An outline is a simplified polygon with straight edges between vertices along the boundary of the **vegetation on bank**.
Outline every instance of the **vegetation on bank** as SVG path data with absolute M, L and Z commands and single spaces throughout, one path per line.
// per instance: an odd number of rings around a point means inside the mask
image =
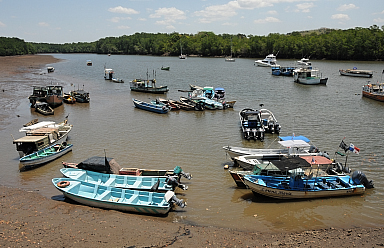
M 212 32 L 200 32 L 196 34 L 164 33 L 136 33 L 132 35 L 125 35 L 118 37 L 106 37 L 94 42 L 85 42 L 58 44 L 40 43 L 30 43 L 17 38 L 0 37 L 0 56 L 42 53 L 84 53 L 113 54 L 176 56 L 180 54 L 182 49 L 183 54 L 203 56 L 221 56 L 230 55 L 232 43 L 232 49 L 234 57 L 264 57 L 270 53 L 278 54 L 278 58 L 296 58 L 309 57 L 313 59 L 352 60 L 384 60 L 384 25 L 380 29 L 376 24 L 368 28 L 357 27 L 345 30 L 323 29 L 285 34 L 272 33 L 266 36 L 220 34 L 216 35 Z

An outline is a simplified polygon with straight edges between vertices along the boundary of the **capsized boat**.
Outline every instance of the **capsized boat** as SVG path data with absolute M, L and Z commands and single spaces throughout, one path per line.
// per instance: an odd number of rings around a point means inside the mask
M 355 171 L 351 176 L 347 175 L 341 176 L 319 176 L 305 177 L 299 170 L 297 173 L 293 173 L 288 177 L 284 177 L 257 175 L 248 175 L 244 176 L 244 183 L 255 193 L 274 198 L 283 199 L 300 199 L 323 198 L 342 196 L 347 196 L 364 194 L 365 188 L 358 178 L 359 171 Z
M 72 144 L 67 144 L 66 142 L 62 142 L 64 143 L 52 145 L 50 146 L 33 153 L 20 158 L 20 164 L 19 168 L 21 172 L 22 171 L 28 170 L 47 163 L 52 161 L 58 158 L 71 151 L 73 146 Z
M 244 138 L 248 140 L 252 139 L 264 141 L 264 135 L 265 131 L 264 127 L 262 123 L 261 113 L 260 111 L 248 108 L 245 108 L 239 112 L 239 115 L 241 127 Z
M 364 84 L 362 91 L 362 96 L 364 97 L 371 98 L 371 99 L 379 101 L 384 102 L 384 83 L 380 83 L 374 84 L 369 83 L 365 85 Z
M 188 186 L 179 183 L 177 177 L 178 176 L 168 175 L 167 177 L 147 176 L 120 175 L 103 173 L 73 168 L 63 168 L 59 171 L 66 177 L 78 180 L 111 187 L 124 188 L 149 191 L 164 192 L 178 188 L 183 190 L 187 190 Z
M 135 107 L 152 112 L 158 113 L 161 114 L 165 114 L 169 112 L 170 108 L 169 109 L 166 105 L 162 104 L 149 103 L 141 101 L 142 100 L 133 99 L 133 104 L 134 102 Z
M 165 193 L 152 192 L 110 187 L 69 178 L 53 178 L 52 181 L 53 185 L 68 198 L 82 204 L 93 207 L 116 210 L 127 212 L 131 212 L 156 215 L 164 215 L 168 213 L 174 204 L 175 204 L 183 208 L 187 205 L 183 200 L 178 199 L 173 191 L 168 191 Z
M 261 60 L 256 60 L 255 63 L 257 66 L 267 67 L 270 67 L 275 66 L 273 67 L 280 66 L 277 63 L 276 56 L 274 54 L 270 54 L 268 55 L 267 55 L 265 59 Z

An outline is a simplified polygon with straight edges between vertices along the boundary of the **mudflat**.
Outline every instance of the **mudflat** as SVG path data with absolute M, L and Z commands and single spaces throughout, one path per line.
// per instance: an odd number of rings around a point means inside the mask
M 84 206 L 57 196 L 47 198 L 34 191 L 28 191 L 4 186 L 0 186 L 0 247 L 380 247 L 384 246 L 384 228 L 366 227 L 360 227 L 345 229 L 331 228 L 290 233 L 255 233 L 211 226 L 198 226 L 166 222 L 161 217 L 141 215 L 101 209 Z M 6 77 L 10 75 L 27 74 L 37 69 L 43 69 L 48 64 L 54 63 L 60 60 L 48 55 L 28 55 L 24 56 L 0 57 L 0 66 L 3 71 L 0 77 L 0 81 L 6 82 Z M 12 90 L 13 80 L 8 83 L 0 83 L 2 90 Z M 23 76 L 16 82 L 23 85 Z

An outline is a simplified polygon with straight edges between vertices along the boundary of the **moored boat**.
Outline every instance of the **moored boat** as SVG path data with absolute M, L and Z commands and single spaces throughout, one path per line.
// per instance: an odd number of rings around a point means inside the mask
M 66 142 L 62 142 L 64 143 L 52 145 L 50 146 L 33 153 L 20 158 L 20 165 L 19 167 L 20 171 L 23 171 L 31 169 L 35 167 L 40 166 L 47 163 L 52 161 L 62 156 L 72 150 L 73 145 L 71 144 L 67 144 Z
M 49 103 L 43 102 L 39 102 L 39 101 L 35 103 L 35 110 L 40 113 L 44 115 L 52 115 L 54 114 L 54 110 L 47 104 Z
M 165 70 L 169 71 L 170 69 L 169 65 L 168 67 L 166 67 L 162 66 L 161 69 L 161 70 Z
M 112 78 L 112 82 L 119 83 L 124 83 L 124 80 L 119 78 Z
M 49 73 L 54 72 L 55 68 L 54 70 L 54 67 L 47 67 L 48 74 Z
M 306 68 L 298 68 L 294 70 L 293 71 L 294 82 L 307 85 L 325 85 L 327 82 L 328 78 L 324 78 L 318 69 Z
M 66 103 L 70 104 L 74 104 L 76 101 L 75 97 L 74 97 L 69 94 L 64 94 L 63 101 Z
M 82 90 L 75 90 L 68 93 L 71 95 L 74 99 L 75 97 L 76 102 L 83 103 L 89 103 L 90 101 L 89 92 Z
M 371 70 L 360 70 L 356 68 L 352 68 L 354 69 L 345 69 L 347 70 L 339 69 L 339 71 L 340 75 L 347 76 L 361 77 L 370 78 L 373 76 L 373 71 Z
M 272 133 L 276 133 L 276 134 L 280 133 L 281 129 L 281 126 L 274 115 L 270 110 L 266 109 L 260 109 L 260 112 L 263 125 L 266 132 Z
M 47 102 L 50 106 L 54 108 L 61 105 L 63 101 L 63 93 L 62 86 L 57 86 L 59 85 L 51 86 L 33 86 L 33 92 L 28 98 L 30 101 L 31 107 L 34 107 L 36 102 Z
M 248 108 L 245 108 L 239 112 L 240 123 L 242 131 L 244 138 L 248 140 L 251 139 L 259 140 L 263 141 L 264 139 L 264 134 L 265 130 L 263 125 L 262 122 L 261 113 L 260 111 Z
M 261 60 L 256 60 L 255 63 L 257 66 L 268 67 L 272 67 L 272 66 L 276 67 L 280 66 L 277 63 L 276 56 L 274 54 L 270 54 L 268 55 L 267 55 L 265 59 Z
M 107 69 L 107 68 L 105 69 L 104 70 L 104 79 L 107 80 L 112 80 L 114 77 L 114 73 L 113 69 L 109 69 L 111 68 Z
M 156 84 L 156 80 L 154 79 L 146 79 L 148 80 L 140 79 L 135 79 L 130 82 L 130 87 L 131 91 L 141 92 L 159 94 L 163 94 L 168 92 L 169 90 L 167 86 L 163 86 L 157 87 Z
M 142 100 L 133 99 L 133 104 L 134 102 L 135 107 L 145 110 L 157 113 L 164 114 L 168 113 L 170 109 L 168 107 L 163 104 L 157 104 L 149 103 L 141 101 Z
M 173 191 L 169 191 L 165 193 L 152 192 L 110 187 L 100 185 L 68 178 L 54 178 L 52 181 L 53 185 L 68 198 L 85 205 L 93 207 L 145 214 L 164 215 L 170 211 L 174 203 L 183 208 L 187 205 L 181 200 L 177 199 Z
M 86 63 L 87 66 L 92 66 L 92 61 L 91 60 L 87 60 Z
M 379 83 L 373 84 L 367 83 L 369 84 L 364 85 L 362 91 L 362 96 L 365 97 L 375 100 L 379 101 L 384 102 L 384 83 Z
M 182 184 L 178 183 L 178 179 L 177 176 L 169 175 L 167 177 L 147 176 L 121 175 L 101 173 L 92 171 L 73 168 L 63 168 L 59 170 L 66 177 L 82 181 L 84 181 L 105 186 L 121 188 L 125 188 L 137 190 L 152 191 L 161 192 L 165 192 L 169 190 L 174 190 L 177 188 L 184 190 L 188 190 L 188 187 Z

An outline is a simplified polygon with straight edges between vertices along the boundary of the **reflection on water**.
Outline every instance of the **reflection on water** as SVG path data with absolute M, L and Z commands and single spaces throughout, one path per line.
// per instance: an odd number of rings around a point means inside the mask
M 178 197 L 189 202 L 186 209 L 177 209 L 169 214 L 166 220 L 193 224 L 226 227 L 250 231 L 291 231 L 315 228 L 381 225 L 383 221 L 383 183 L 380 177 L 384 172 L 382 151 L 384 132 L 382 126 L 384 103 L 361 98 L 361 87 L 367 80 L 359 78 L 342 77 L 338 75 L 338 69 L 355 67 L 381 72 L 384 66 L 382 62 L 362 62 L 314 61 L 315 66 L 320 68 L 324 76 L 329 77 L 328 84 L 323 87 L 294 84 L 292 78 L 272 76 L 268 68 L 254 67 L 252 59 L 237 59 L 235 63 L 226 63 L 222 58 L 190 58 L 182 62 L 178 58 L 142 56 L 112 56 L 88 54 L 60 54 L 55 56 L 65 60 L 54 65 L 56 72 L 42 75 L 32 74 L 30 84 L 13 86 L 19 90 L 12 97 L 17 108 L 6 111 L 7 116 L 1 120 L 0 146 L 2 174 L 0 184 L 36 191 L 49 198 L 59 195 L 51 182 L 52 177 L 60 177 L 61 161 L 80 162 L 91 156 L 103 156 L 105 148 L 107 156 L 115 158 L 122 167 L 173 169 L 177 165 L 194 175 L 191 181 L 181 180 L 190 187 L 186 192 L 178 192 Z M 362 196 L 302 201 L 285 201 L 256 197 L 247 189 L 238 189 L 228 171 L 223 169 L 225 164 L 233 165 L 221 147 L 229 145 L 256 148 L 276 148 L 277 135 L 267 134 L 264 142 L 243 140 L 241 135 L 238 112 L 244 108 L 258 108 L 260 103 L 273 112 L 282 127 L 282 135 L 305 135 L 323 151 L 327 151 L 332 156 L 343 138 L 361 149 L 360 155 L 349 155 L 348 164 L 351 169 L 360 169 L 375 183 L 375 189 L 369 190 Z M 157 85 L 167 85 L 171 91 L 160 97 L 176 99 L 187 94 L 178 89 L 188 89 L 189 84 L 204 86 L 223 87 L 229 100 L 237 100 L 235 108 L 222 111 L 177 111 L 161 115 L 137 109 L 133 106 L 132 98 L 148 101 L 160 96 L 130 91 L 128 81 L 145 76 L 147 70 L 156 70 Z M 67 114 L 74 127 L 69 135 L 69 142 L 74 144 L 73 151 L 57 160 L 31 171 L 18 173 L 18 158 L 10 134 L 17 138 L 23 136 L 17 129 L 32 119 L 62 121 Z M 30 109 L 27 98 L 32 90 L 32 85 L 58 84 L 64 85 L 64 92 L 79 88 L 90 92 L 91 102 L 87 104 L 65 104 L 55 109 L 55 115 L 48 117 L 42 116 Z M 126 81 L 123 85 L 104 80 L 104 65 L 115 70 L 116 76 Z M 280 65 L 291 66 L 292 60 L 279 60 Z M 161 71 L 160 66 L 170 66 L 170 71 Z M 92 60 L 94 66 L 85 66 L 88 59 Z M 377 80 L 377 72 L 372 81 Z

